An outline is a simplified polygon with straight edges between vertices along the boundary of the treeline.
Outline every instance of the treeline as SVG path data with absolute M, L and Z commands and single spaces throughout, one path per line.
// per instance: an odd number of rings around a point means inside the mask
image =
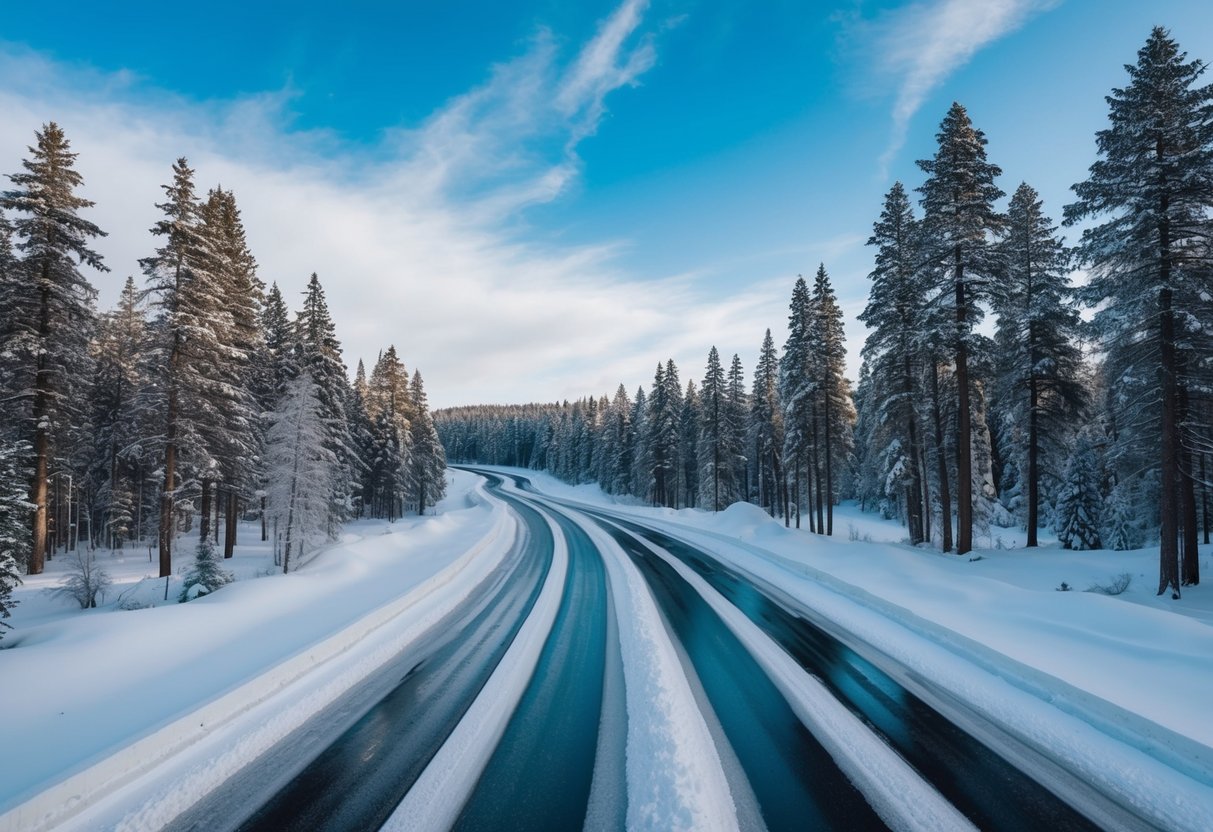
M 546 405 L 460 407 L 436 411 L 434 419 L 451 460 L 519 466 L 545 470 L 569 482 L 598 482 L 607 493 L 631 495 L 660 506 L 721 509 L 739 500 L 753 501 L 800 527 L 803 520 L 812 531 L 832 534 L 833 508 L 849 481 L 855 411 L 844 371 L 845 353 L 842 315 L 825 266 L 820 267 L 811 289 L 802 277 L 797 280 L 792 294 L 789 336 L 781 359 L 767 330 L 749 392 L 740 358 L 735 354 L 726 367 L 714 346 L 709 352 L 702 381 L 682 385 L 678 367 L 671 359 L 657 365 L 650 389 L 638 388 L 633 398 L 621 384 L 613 396 Z
M 276 284 L 264 288 L 233 193 L 217 187 L 200 196 L 186 159 L 174 163 L 142 266 L 143 284 L 128 277 L 116 308 L 97 314 L 95 289 L 80 269 L 108 270 L 91 242 L 105 233 L 79 213 L 94 204 L 79 195 L 83 182 L 64 132 L 52 122 L 36 133 L 36 143 L 0 198 L 0 530 L 0 597 L 23 573 L 38 574 L 49 555 L 81 545 L 119 548 L 150 536 L 158 542 L 161 576 L 171 574 L 174 539 L 188 530 L 222 543 L 225 556 L 231 556 L 238 516 L 255 512 L 280 526 L 288 556 L 307 539 L 333 533 L 342 521 L 356 516 L 395 517 L 407 509 L 421 511 L 443 495 L 445 461 L 428 409 L 420 373 L 409 376 L 392 346 L 381 354 L 368 380 L 361 364 L 351 386 L 320 281 L 313 273 L 293 319 Z
M 869 328 L 856 387 L 842 378 L 842 325 L 824 267 L 811 290 L 799 279 L 792 295 L 788 340 L 778 358 L 768 333 L 747 395 L 736 357 L 724 382 L 714 348 L 701 386 L 681 389 L 673 361 L 660 365 L 651 390 L 556 405 L 460 408 L 435 415 L 452 458 L 542 468 L 573 482 L 596 480 L 610 493 L 628 493 L 660 505 L 720 507 L 740 498 L 754 502 L 789 521 L 806 515 L 811 529 L 831 534 L 830 505 L 845 495 L 904 522 L 912 543 L 932 541 L 945 551 L 969 552 L 976 530 L 1020 524 L 1035 547 L 1039 528 L 1052 527 L 1065 548 L 1134 548 L 1155 535 L 1160 542 L 1160 593 L 1199 583 L 1198 542 L 1209 542 L 1213 429 L 1213 86 L 1198 84 L 1206 64 L 1187 58 L 1167 31 L 1156 27 L 1128 70 L 1128 83 L 1109 94 L 1109 125 L 1096 135 L 1098 158 L 1064 210 L 1065 225 L 1086 225 L 1076 246 L 1067 247 L 1033 187 L 1021 183 L 1002 209 L 1001 169 L 986 157 L 986 138 L 957 103 L 940 124 L 934 158 L 919 161 L 918 210 L 901 182 L 889 189 L 869 241 L 874 254 L 869 301 L 860 318 Z M 1070 279 L 1077 268 L 1089 278 L 1077 287 Z M 993 338 L 980 324 L 993 314 Z

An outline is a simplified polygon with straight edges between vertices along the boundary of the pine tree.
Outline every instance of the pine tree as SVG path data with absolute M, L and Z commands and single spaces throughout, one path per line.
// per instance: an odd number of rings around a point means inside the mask
M 305 368 L 289 382 L 267 433 L 267 468 L 269 475 L 268 503 L 283 539 L 283 572 L 290 572 L 293 557 L 301 555 L 305 544 L 312 543 L 331 535 L 334 485 L 343 476 L 340 459 L 332 447 L 332 435 L 320 387 L 312 381 L 311 369 Z
M 8 176 L 14 187 L 0 195 L 0 209 L 16 213 L 12 228 L 18 241 L 15 248 L 24 255 L 16 272 L 19 287 L 8 277 L 9 288 L 3 294 L 15 305 L 7 312 L 8 325 L 12 327 L 0 349 L 16 367 L 14 390 L 22 391 L 7 406 L 28 415 L 23 431 L 31 441 L 34 460 L 29 499 L 34 505 L 28 572 L 35 575 L 43 572 L 48 526 L 48 478 L 55 434 L 79 419 L 83 404 L 79 390 L 89 377 L 87 346 L 94 310 L 95 290 L 78 267 L 84 265 L 107 272 L 100 255 L 89 247 L 89 239 L 105 235 L 96 225 L 80 217 L 77 212 L 94 204 L 76 194 L 84 181 L 74 167 L 76 157 L 60 127 L 52 121 L 36 132 L 36 143 L 23 163 L 24 171 Z
M 682 460 L 682 483 L 683 491 L 682 504 L 687 507 L 697 507 L 700 502 L 699 448 L 699 428 L 702 412 L 702 406 L 698 391 L 693 380 L 688 380 L 683 400 L 680 422 L 680 456 Z
M 1080 440 L 1070 457 L 1057 501 L 1055 516 L 1055 529 L 1063 548 L 1081 550 L 1101 548 L 1099 526 L 1104 505 L 1098 489 L 1099 472 L 1093 449 L 1088 441 Z
M 904 187 L 897 181 L 886 196 L 882 212 L 867 243 L 877 249 L 868 304 L 859 319 L 870 328 L 861 354 L 870 377 L 870 434 L 865 436 L 871 466 L 880 461 L 882 492 L 901 502 L 912 545 L 929 539 L 929 485 L 923 470 L 925 453 L 917 403 L 924 396 L 921 383 L 924 361 L 917 334 L 923 322 L 924 272 L 920 267 L 920 230 Z
M 1062 463 L 1075 424 L 1086 404 L 1081 352 L 1077 346 L 1080 322 L 1067 279 L 1067 257 L 1034 189 L 1022 183 L 1010 201 L 1005 238 L 999 243 L 1005 272 L 992 295 L 998 318 L 996 345 L 1001 443 L 1022 480 L 1011 485 L 1026 498 L 1027 547 L 1037 546 L 1042 483 L 1050 490 L 1060 480 Z
M 194 172 L 183 157 L 173 165 L 173 182 L 165 186 L 166 202 L 156 205 L 165 215 L 150 230 L 164 241 L 152 256 L 139 261 L 148 279 L 148 292 L 158 313 L 151 326 L 152 345 L 145 355 L 149 381 L 145 388 L 141 410 L 155 414 L 162 430 L 158 442 L 163 454 L 163 482 L 160 499 L 159 549 L 161 578 L 172 574 L 171 556 L 177 506 L 186 505 L 197 483 L 216 476 L 217 463 L 207 452 L 208 441 L 214 442 L 223 429 L 222 404 L 213 397 L 213 375 L 222 359 L 222 349 L 214 334 L 224 315 L 217 278 L 217 255 L 203 227 L 193 181 Z
M 1110 125 L 1095 135 L 1100 159 L 1091 166 L 1087 180 L 1073 186 L 1078 200 L 1065 208 L 1065 222 L 1070 225 L 1089 218 L 1107 217 L 1101 224 L 1084 230 L 1077 254 L 1090 269 L 1091 279 L 1081 294 L 1086 304 L 1097 307 L 1094 323 L 1103 350 L 1120 372 L 1110 382 L 1124 403 L 1122 419 L 1134 429 L 1122 432 L 1122 440 L 1158 445 L 1160 540 L 1159 595 L 1169 590 L 1178 598 L 1181 584 L 1199 582 L 1191 471 L 1183 471 L 1183 407 L 1186 398 L 1181 323 L 1182 298 L 1201 294 L 1192 281 L 1208 280 L 1210 221 L 1213 191 L 1213 85 L 1197 86 L 1207 66 L 1199 60 L 1189 61 L 1165 29 L 1155 28 L 1140 51 L 1136 65 L 1126 65 L 1130 83 L 1108 95 Z M 1181 576 L 1181 536 L 1184 556 Z
M 982 302 L 988 294 L 989 281 L 998 274 L 997 256 L 990 238 L 1004 227 L 1004 220 L 993 205 L 1004 194 L 994 183 L 1002 171 L 986 159 L 984 133 L 974 128 L 964 107 L 954 102 L 937 133 L 938 149 L 934 158 L 917 162 L 928 178 L 920 188 L 926 255 L 934 262 L 941 278 L 932 302 L 946 310 L 953 323 L 952 344 L 957 390 L 957 553 L 963 555 L 972 549 L 973 511 L 971 382 L 968 362 L 973 351 L 974 329 L 982 320 Z
M 312 379 L 320 405 L 320 418 L 324 428 L 324 447 L 335 459 L 335 471 L 329 480 L 331 491 L 326 515 L 325 532 L 335 538 L 339 525 L 351 514 L 353 497 L 360 475 L 358 454 L 350 435 L 346 404 L 348 386 L 346 370 L 341 357 L 341 349 L 318 276 L 313 272 L 306 288 L 303 307 L 295 319 L 296 361 L 301 371 L 306 370 Z
M 717 349 L 713 346 L 709 353 L 704 378 L 700 387 L 701 395 L 701 414 L 698 446 L 700 477 L 705 492 L 705 501 L 710 500 L 712 511 L 720 511 L 723 506 L 728 504 L 733 488 L 728 457 L 729 440 L 727 435 L 730 429 L 725 374 L 720 362 Z
M 1141 545 L 1139 524 L 1134 508 L 1135 501 L 1130 480 L 1123 480 L 1114 487 L 1103 504 L 1101 519 L 1101 531 L 1102 543 L 1106 548 L 1117 551 L 1136 549 Z
M 415 414 L 411 424 L 412 430 L 413 485 L 419 514 L 424 514 L 426 507 L 435 505 L 445 494 L 446 477 L 445 479 L 446 463 L 444 450 L 437 434 L 429 408 L 420 371 L 415 370 L 410 385 L 410 400 Z
M 825 534 L 832 535 L 833 519 L 833 507 L 838 498 L 835 475 L 836 465 L 840 468 L 846 463 L 853 447 L 853 428 L 855 420 L 855 411 L 849 384 L 845 376 L 845 341 L 842 314 L 824 265 L 820 265 L 815 279 L 812 304 L 817 316 L 816 332 L 818 349 L 816 388 L 821 410 L 821 436 L 820 441 L 825 478 L 824 489 L 819 488 L 818 506 L 824 500 L 826 507 Z M 821 532 L 819 512 L 818 531 Z
M 784 440 L 782 451 L 785 475 L 790 481 L 790 501 L 795 510 L 796 528 L 800 527 L 802 499 L 801 490 L 802 479 L 807 486 L 811 481 L 803 477 L 808 460 L 807 448 L 813 437 L 813 379 L 810 366 L 812 329 L 814 316 L 809 290 L 803 277 L 799 276 L 794 286 L 790 306 L 788 336 L 780 363 L 779 376 L 779 396 L 783 406 Z M 789 522 L 790 512 L 785 511 L 785 525 Z
M 34 507 L 28 500 L 28 495 L 21 484 L 26 478 L 22 476 L 22 459 L 26 448 L 0 440 L 0 638 L 8 625 L 2 620 L 9 618 L 16 603 L 10 599 L 13 589 L 21 583 L 21 565 L 28 562 L 28 553 L 32 543 L 29 533 L 30 520 Z
M 774 517 L 777 513 L 777 506 L 781 506 L 780 489 L 783 480 L 780 459 L 782 445 L 783 422 L 779 395 L 779 360 L 769 327 L 765 333 L 756 366 L 750 400 L 749 433 L 753 457 L 754 485 L 758 502 Z
M 734 353 L 727 376 L 726 391 L 728 422 L 727 440 L 728 464 L 731 469 L 730 477 L 734 484 L 731 502 L 748 499 L 749 488 L 747 480 L 748 470 L 746 449 L 747 415 L 749 404 L 745 386 L 744 370 L 739 356 Z
M 178 603 L 184 603 L 209 594 L 234 580 L 234 576 L 222 569 L 220 559 L 210 538 L 206 537 L 200 540 L 196 549 L 194 563 L 186 574 L 181 592 L 178 597 Z

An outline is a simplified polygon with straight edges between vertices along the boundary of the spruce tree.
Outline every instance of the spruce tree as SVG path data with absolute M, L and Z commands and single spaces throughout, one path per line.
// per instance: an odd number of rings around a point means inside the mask
M 816 274 L 813 292 L 813 304 L 817 317 L 815 330 L 817 334 L 818 374 L 816 381 L 817 397 L 820 402 L 822 428 L 820 442 L 825 481 L 824 488 L 819 488 L 818 505 L 824 500 L 826 507 L 825 534 L 832 535 L 833 519 L 833 507 L 838 497 L 835 472 L 845 465 L 853 448 L 853 428 L 855 420 L 855 411 L 849 383 L 845 377 L 845 341 L 842 312 L 823 264 Z
M 994 181 L 1002 172 L 986 158 L 984 133 L 973 126 L 965 108 L 955 102 L 945 117 L 937 134 L 938 148 L 934 158 L 917 162 L 928 177 L 921 187 L 925 254 L 933 263 L 940 278 L 932 301 L 951 318 L 951 344 L 956 375 L 957 415 L 957 553 L 963 555 L 971 550 L 973 529 L 972 390 L 969 367 L 975 333 L 983 315 L 981 303 L 988 295 L 989 283 L 999 272 L 992 237 L 1002 229 L 1005 221 L 993 205 L 1003 194 Z
M 1213 85 L 1198 85 L 1207 65 L 1198 60 L 1190 61 L 1164 28 L 1155 28 L 1138 54 L 1136 65 L 1126 65 L 1130 83 L 1108 95 L 1109 126 L 1095 135 L 1100 158 L 1090 167 L 1088 179 L 1073 186 L 1078 200 L 1065 207 L 1065 222 L 1071 225 L 1090 218 L 1104 218 L 1102 223 L 1084 230 L 1077 254 L 1092 276 L 1080 294 L 1085 303 L 1097 309 L 1093 320 L 1101 348 L 1120 371 L 1110 382 L 1124 404 L 1120 418 L 1132 427 L 1119 440 L 1158 446 L 1147 453 L 1156 459 L 1159 479 L 1160 557 L 1159 595 L 1169 590 L 1178 598 L 1181 584 L 1199 582 L 1192 472 L 1183 470 L 1183 409 L 1187 397 L 1180 302 L 1203 291 L 1192 282 L 1208 280 L 1210 224 L 1213 191 Z M 1183 571 L 1181 575 L 1181 537 L 1183 544 Z
M 1088 441 L 1080 440 L 1070 457 L 1058 497 L 1055 514 L 1055 529 L 1063 548 L 1081 550 L 1101 548 L 1099 527 L 1104 504 L 1098 489 L 1099 472 L 1093 449 Z
M 698 443 L 702 407 L 698 391 L 693 380 L 689 378 L 683 399 L 680 425 L 683 493 L 682 504 L 687 507 L 697 507 L 700 503 L 700 485 Z
M 703 381 L 700 387 L 701 406 L 700 429 L 698 445 L 700 476 L 704 491 L 705 501 L 709 501 L 713 511 L 719 511 L 728 503 L 733 491 L 733 484 L 730 479 L 732 471 L 728 457 L 729 440 L 727 435 L 730 429 L 725 374 L 714 345 L 709 353 Z
M 183 157 L 173 165 L 173 182 L 163 187 L 167 200 L 157 205 L 164 215 L 150 230 L 163 240 L 152 256 L 139 261 L 148 281 L 148 291 L 157 314 L 150 325 L 151 345 L 145 356 L 148 380 L 140 407 L 159 422 L 158 446 L 162 449 L 163 477 L 160 499 L 159 548 L 161 578 L 172 573 L 171 556 L 178 504 L 187 505 L 200 482 L 216 476 L 216 468 L 206 451 L 208 440 L 214 441 L 223 428 L 222 403 L 212 396 L 214 375 L 223 353 L 214 329 L 225 315 L 220 301 L 221 291 L 216 277 L 217 255 L 204 229 L 193 182 L 194 172 Z
M 44 571 L 48 522 L 48 482 L 55 435 L 81 419 L 84 402 L 79 390 L 89 377 L 87 344 L 94 315 L 95 290 L 80 270 L 81 265 L 107 272 L 100 255 L 90 248 L 90 239 L 105 235 L 97 226 L 77 214 L 94 203 L 77 195 L 84 181 L 74 167 L 76 156 L 61 128 L 52 121 L 36 132 L 36 142 L 23 162 L 23 171 L 9 176 L 14 188 L 0 194 L 0 208 L 13 213 L 14 248 L 23 255 L 18 269 L 10 262 L 4 299 L 13 304 L 6 314 L 9 329 L 0 348 L 15 371 L 13 390 L 21 391 L 5 407 L 25 417 L 20 436 L 32 444 L 33 468 L 28 500 L 34 505 L 28 566 L 30 575 Z
M 739 355 L 733 354 L 727 376 L 726 393 L 728 420 L 727 442 L 728 464 L 731 469 L 730 478 L 734 484 L 731 502 L 749 499 L 747 478 L 748 472 L 746 446 L 748 399 L 745 387 L 744 371 Z
M 324 532 L 334 538 L 339 526 L 351 514 L 353 497 L 360 474 L 358 454 L 350 434 L 346 403 L 348 388 L 347 374 L 341 355 L 341 349 L 318 276 L 313 272 L 304 295 L 304 303 L 295 320 L 296 362 L 300 369 L 309 372 L 320 406 L 319 415 L 324 431 L 324 447 L 335 459 Z
M 200 540 L 195 551 L 195 561 L 186 575 L 178 599 L 178 603 L 184 603 L 209 594 L 234 580 L 234 576 L 221 568 L 221 560 L 215 550 L 213 542 L 208 537 Z
M 928 482 L 923 470 L 923 433 L 917 406 L 923 396 L 922 381 L 924 358 L 917 335 L 922 325 L 926 272 L 920 267 L 920 229 L 904 187 L 897 181 L 886 196 L 880 217 L 867 244 L 877 247 L 868 304 L 859 319 L 870 329 L 861 354 L 869 373 L 871 434 L 867 436 L 869 465 L 880 464 L 881 493 L 894 497 L 902 507 L 912 545 L 928 539 L 930 496 Z
M 1004 456 L 1010 455 L 1019 480 L 1010 485 L 1026 496 L 1027 547 L 1037 546 L 1042 484 L 1053 490 L 1061 478 L 1063 461 L 1074 426 L 1087 402 L 1082 375 L 1082 359 L 1078 344 L 1080 322 L 1067 277 L 1067 257 L 1034 189 L 1022 183 L 1011 199 L 1007 217 L 1006 235 L 1000 243 L 1004 273 L 991 297 L 998 317 L 996 336 L 997 397 L 1000 414 L 999 432 Z
M 811 371 L 811 342 L 814 313 L 807 284 L 802 277 L 798 276 L 791 298 L 787 340 L 780 360 L 779 379 L 779 396 L 783 406 L 784 440 L 782 451 L 785 475 L 790 482 L 790 503 L 795 511 L 795 526 L 800 528 L 802 499 L 802 482 L 807 486 L 810 481 L 804 475 L 808 459 L 808 447 L 813 437 L 813 398 L 815 393 Z M 790 522 L 790 512 L 785 512 L 785 525 Z
M 445 494 L 445 480 L 446 462 L 443 448 L 437 434 L 429 408 L 420 371 L 415 370 L 410 383 L 410 398 L 414 413 L 412 424 L 412 446 L 413 468 L 412 482 L 419 514 L 424 514 L 425 509 L 436 504 Z
M 780 462 L 782 443 L 783 422 L 778 390 L 779 376 L 779 360 L 769 327 L 765 334 L 756 366 L 750 400 L 749 431 L 751 442 L 755 492 L 758 503 L 774 516 L 780 503 L 780 487 L 782 483 L 782 468 Z

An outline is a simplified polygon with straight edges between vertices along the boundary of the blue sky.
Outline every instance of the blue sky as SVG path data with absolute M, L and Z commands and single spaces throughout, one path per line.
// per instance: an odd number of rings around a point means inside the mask
M 294 298 L 313 269 L 321 275 L 351 364 L 393 341 L 409 365 L 421 367 L 435 404 L 554 399 L 648 384 L 656 361 L 672 356 L 687 377 L 700 378 L 709 346 L 740 355 L 749 371 L 767 325 L 782 342 L 786 304 L 795 276 L 826 262 L 846 308 L 854 371 L 863 330 L 853 317 L 863 306 L 872 256 L 864 244 L 884 193 L 896 178 L 913 187 L 922 181 L 913 160 L 931 155 L 937 124 L 953 99 L 963 102 L 987 137 L 1005 192 L 1028 180 L 1055 217 L 1094 157 L 1094 133 L 1107 118 L 1104 100 L 1154 25 L 1166 25 L 1191 56 L 1213 61 L 1213 3 L 1173 0 L 924 0 L 920 3 L 650 0 L 485 3 L 445 2 L 249 3 L 59 3 L 54 17 L 27 5 L 6 7 L 0 38 L 0 171 L 14 171 L 38 124 L 57 119 L 73 141 L 98 223 L 111 234 L 99 245 L 115 273 L 95 278 L 105 306 L 153 246 L 148 230 L 173 158 L 188 155 L 203 187 L 219 183 L 236 191 L 264 277 Z

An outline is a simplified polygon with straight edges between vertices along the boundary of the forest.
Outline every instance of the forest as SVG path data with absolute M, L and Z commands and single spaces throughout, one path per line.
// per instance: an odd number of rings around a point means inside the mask
M 1187 56 L 1167 30 L 1155 27 L 1127 71 L 1126 83 L 1108 94 L 1108 123 L 1095 136 L 1095 160 L 1059 217 L 1078 238 L 1069 244 L 1032 185 L 1020 183 L 1006 200 L 1001 169 L 986 156 L 986 136 L 956 102 L 939 125 L 935 156 L 917 162 L 924 178 L 911 190 L 898 181 L 889 189 L 872 225 L 869 299 L 860 319 L 868 329 L 858 380 L 846 379 L 842 314 L 824 264 L 811 282 L 795 280 L 782 354 L 767 332 L 747 391 L 742 363 L 709 350 L 702 380 L 683 383 L 672 359 L 657 364 L 651 387 L 551 404 L 461 407 L 435 412 L 435 423 L 451 460 L 531 467 L 658 505 L 719 510 L 741 499 L 816 533 L 833 534 L 832 507 L 846 497 L 905 523 L 908 541 L 966 555 L 991 525 L 1026 527 L 1028 547 L 1039 545 L 1038 529 L 1051 528 L 1065 549 L 1121 549 L 1159 543 L 1159 595 L 1199 583 L 1198 543 L 1209 543 L 1213 428 L 1213 86 L 1200 83 L 1207 64 Z
M 79 194 L 84 182 L 64 131 L 51 121 L 38 130 L 20 172 L 9 175 L 11 187 L 0 193 L 0 553 L 0 619 L 8 617 L 11 591 L 24 575 L 42 573 L 47 559 L 65 554 L 76 559 L 80 580 L 94 580 L 93 551 L 147 544 L 158 551 L 160 577 L 175 573 L 174 550 L 182 539 L 197 540 L 188 551 L 195 561 L 188 581 L 224 581 L 219 563 L 233 554 L 239 519 L 260 520 L 262 540 L 273 536 L 280 568 L 288 572 L 307 548 L 334 536 L 344 521 L 359 517 L 397 518 L 407 511 L 423 513 L 445 494 L 445 458 L 431 417 L 420 372 L 409 373 L 392 345 L 380 353 L 368 377 L 361 359 L 352 383 L 320 280 L 312 274 L 293 317 L 277 284 L 262 281 L 233 191 L 214 188 L 201 195 L 186 158 L 174 163 L 141 264 L 143 280 L 127 277 L 115 309 L 96 311 L 97 290 L 83 271 L 109 271 L 92 244 L 106 233 L 81 214 L 93 205 Z

